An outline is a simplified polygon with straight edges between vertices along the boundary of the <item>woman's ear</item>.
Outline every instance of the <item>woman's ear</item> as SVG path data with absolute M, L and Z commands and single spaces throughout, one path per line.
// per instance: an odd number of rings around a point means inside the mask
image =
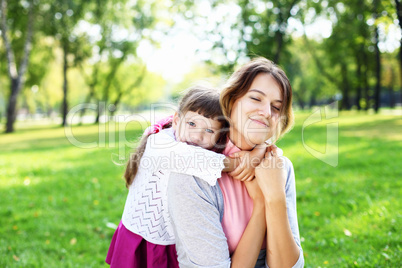
M 172 123 L 172 127 L 175 131 L 176 130 L 180 122 L 180 118 L 177 112 L 176 111 L 173 117 Z

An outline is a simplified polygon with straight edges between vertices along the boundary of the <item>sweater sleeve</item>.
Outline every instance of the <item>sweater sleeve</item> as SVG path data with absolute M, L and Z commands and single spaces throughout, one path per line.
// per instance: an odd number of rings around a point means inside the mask
M 206 182 L 194 177 L 187 175 L 175 173 L 171 173 L 169 180 L 168 191 L 168 197 L 169 211 L 176 239 L 176 247 L 180 267 L 199 267 L 222 268 L 230 267 L 230 256 L 226 238 L 221 225 L 221 221 L 223 214 L 223 198 L 218 183 L 214 186 L 209 186 Z
M 293 267 L 296 268 L 300 268 L 304 267 L 304 259 L 302 247 L 301 247 L 299 231 L 297 216 L 296 201 L 296 189 L 295 176 L 293 167 L 292 163 L 289 159 L 285 157 L 286 166 L 288 175 L 285 187 L 286 197 L 286 201 L 287 213 L 292 233 L 295 241 L 299 248 L 299 257 L 296 263 Z
M 163 170 L 195 176 L 207 182 L 213 187 L 216 183 L 217 179 L 221 177 L 221 173 L 224 167 L 223 161 L 226 157 L 223 155 L 200 147 L 189 145 L 185 143 L 176 141 L 172 130 L 166 130 L 149 136 L 146 149 L 146 154 L 141 161 L 145 164 L 150 165 L 157 170 L 161 169 Z

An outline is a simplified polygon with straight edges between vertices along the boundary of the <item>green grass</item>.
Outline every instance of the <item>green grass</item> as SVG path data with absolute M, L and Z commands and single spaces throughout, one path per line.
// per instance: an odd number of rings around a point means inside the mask
M 20 127 L 15 134 L 0 134 L 0 267 L 109 267 L 103 262 L 114 230 L 108 223 L 118 224 L 127 194 L 122 177 L 124 166 L 115 164 L 116 154 L 127 155 L 130 149 L 117 142 L 118 134 L 114 128 L 106 129 L 106 125 L 101 125 L 101 130 L 96 126 L 72 126 L 73 135 L 81 142 L 95 142 L 105 133 L 105 144 L 98 147 L 85 149 L 74 146 L 66 139 L 64 129 L 56 127 Z M 305 257 L 306 267 L 399 267 L 402 262 L 402 203 L 400 198 L 402 194 L 402 117 L 397 115 L 369 115 L 354 113 L 341 113 L 339 117 L 311 125 L 304 129 L 305 145 L 317 151 L 324 152 L 326 140 L 326 123 L 339 123 L 339 162 L 335 168 L 312 156 L 304 147 L 301 139 L 302 125 L 310 114 L 298 112 L 294 129 L 281 140 L 279 145 L 294 164 L 297 185 L 299 225 Z M 138 125 L 129 125 L 123 133 L 131 141 L 135 141 L 140 133 Z M 109 135 L 116 132 L 115 137 Z

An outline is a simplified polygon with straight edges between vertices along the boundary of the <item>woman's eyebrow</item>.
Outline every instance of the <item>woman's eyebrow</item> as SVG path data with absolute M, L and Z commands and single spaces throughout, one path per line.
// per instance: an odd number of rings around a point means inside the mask
M 262 91 L 258 89 L 250 89 L 249 92 L 257 92 L 263 95 L 264 96 L 266 96 L 266 94 Z M 282 100 L 274 100 L 274 102 L 277 102 L 282 103 Z
M 263 95 L 263 96 L 267 96 L 266 95 L 263 91 L 256 89 L 250 89 L 249 92 L 257 92 Z

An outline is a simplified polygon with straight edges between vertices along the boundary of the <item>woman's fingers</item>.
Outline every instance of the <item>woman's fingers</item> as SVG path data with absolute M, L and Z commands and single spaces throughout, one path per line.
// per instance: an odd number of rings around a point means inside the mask
M 265 157 L 259 166 L 255 169 L 255 175 L 263 193 L 266 198 L 274 200 L 279 197 L 282 198 L 285 190 L 285 186 L 287 177 L 287 174 L 283 157 L 273 156 L 272 157 L 271 152 L 267 152 Z
M 273 155 L 272 151 L 267 151 L 265 154 L 265 156 L 261 163 L 265 162 L 273 157 Z
M 270 152 L 272 156 L 283 156 L 283 150 L 276 146 L 277 145 L 272 145 L 268 147 L 267 148 L 267 152 Z

